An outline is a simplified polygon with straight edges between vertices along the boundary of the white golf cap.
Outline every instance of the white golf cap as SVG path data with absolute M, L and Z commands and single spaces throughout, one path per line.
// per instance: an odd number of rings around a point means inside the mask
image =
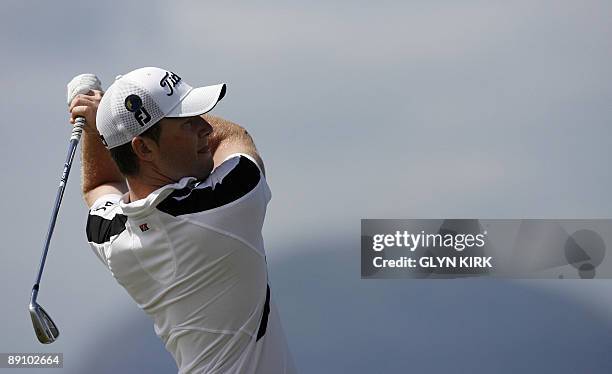
M 174 72 L 154 67 L 145 67 L 133 71 L 123 76 L 118 76 L 114 83 L 108 88 L 99 105 L 96 118 L 96 126 L 101 136 L 103 142 L 109 149 L 129 142 L 135 137 L 139 135 L 165 117 L 184 117 L 204 114 L 213 109 L 225 94 L 226 84 L 220 84 L 196 88 L 192 87 L 186 83 Z

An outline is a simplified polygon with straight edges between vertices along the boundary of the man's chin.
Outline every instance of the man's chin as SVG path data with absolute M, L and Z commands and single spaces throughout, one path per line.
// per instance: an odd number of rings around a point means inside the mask
M 201 168 L 196 172 L 195 177 L 199 180 L 203 180 L 207 178 L 208 178 L 212 171 L 213 167 L 212 162 L 210 165 L 203 168 Z

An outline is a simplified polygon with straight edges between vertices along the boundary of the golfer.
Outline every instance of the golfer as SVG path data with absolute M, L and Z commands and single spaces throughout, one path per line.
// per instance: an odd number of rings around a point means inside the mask
M 266 182 L 264 166 L 251 137 L 243 127 L 207 114 L 225 96 L 226 84 L 193 88 L 173 71 L 148 67 L 135 70 L 115 80 L 104 95 L 99 90 L 77 96 L 69 107 L 72 124 L 79 115 L 88 121 L 82 138 L 83 196 L 90 208 L 86 228 L 87 238 L 96 255 L 134 300 L 153 319 L 155 331 L 175 359 L 180 373 L 294 373 L 295 369 L 270 289 L 262 233 L 262 227 L 271 193 Z

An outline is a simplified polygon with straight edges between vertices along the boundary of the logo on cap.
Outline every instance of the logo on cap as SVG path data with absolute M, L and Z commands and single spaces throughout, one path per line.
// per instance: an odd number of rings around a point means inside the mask
M 166 72 L 164 76 L 160 81 L 160 86 L 163 87 L 167 87 L 169 91 L 165 94 L 170 97 L 174 92 L 174 87 L 180 82 L 181 78 L 176 74 L 172 72 Z
M 141 126 L 145 126 L 151 119 L 150 115 L 142 104 L 142 99 L 138 95 L 132 94 L 127 96 L 124 103 L 127 110 L 134 113 L 134 117 L 138 122 Z
M 136 95 L 132 94 L 132 95 L 127 96 L 125 100 L 125 106 L 128 111 L 133 112 L 137 111 L 138 110 L 142 107 L 142 101 L 140 97 Z

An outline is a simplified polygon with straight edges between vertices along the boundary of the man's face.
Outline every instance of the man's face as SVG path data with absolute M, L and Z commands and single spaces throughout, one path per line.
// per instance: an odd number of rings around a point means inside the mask
M 177 181 L 184 177 L 191 176 L 200 179 L 205 179 L 211 172 L 213 168 L 213 160 L 211 152 L 208 146 L 208 137 L 212 131 L 211 125 L 200 116 L 191 116 L 193 117 L 173 118 L 165 118 L 161 120 L 161 132 L 156 165 L 161 173 L 175 181 Z

